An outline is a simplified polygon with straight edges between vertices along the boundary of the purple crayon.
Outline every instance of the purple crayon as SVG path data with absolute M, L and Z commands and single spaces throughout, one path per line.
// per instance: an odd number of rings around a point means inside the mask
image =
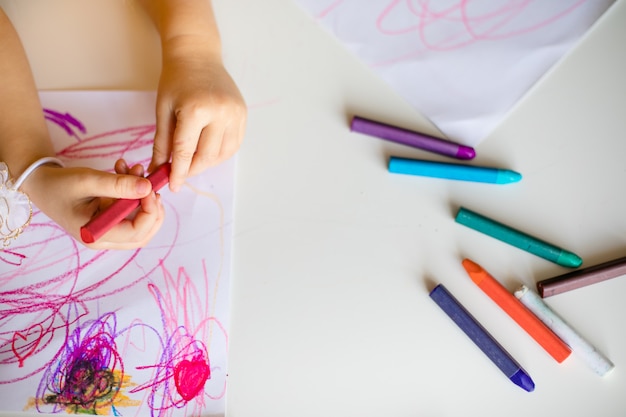
M 475 150 L 471 147 L 462 145 L 446 140 L 398 127 L 375 121 L 357 116 L 354 116 L 351 123 L 351 131 L 357 132 L 413 147 L 428 151 L 442 155 L 464 160 L 469 160 L 475 158 Z

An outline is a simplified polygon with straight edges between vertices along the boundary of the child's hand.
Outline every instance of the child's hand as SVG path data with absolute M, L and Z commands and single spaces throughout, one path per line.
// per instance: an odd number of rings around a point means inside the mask
M 170 190 L 178 191 L 188 176 L 192 176 L 231 157 L 239 148 L 244 135 L 247 109 L 244 101 L 236 85 L 222 64 L 221 59 L 205 47 L 206 38 L 195 39 L 191 36 L 170 40 L 164 51 L 163 67 L 159 85 L 157 101 L 157 127 L 154 144 L 154 150 L 150 170 L 171 159 Z
M 33 204 L 81 243 L 80 228 L 86 223 L 99 211 L 110 205 L 113 200 L 118 198 L 141 199 L 140 206 L 132 218 L 124 220 L 106 233 L 97 241 L 86 246 L 95 249 L 133 249 L 145 246 L 161 227 L 164 219 L 164 209 L 159 196 L 154 193 L 149 180 L 143 178 L 143 168 L 139 165 L 129 168 L 123 160 L 118 160 L 115 166 L 116 174 L 85 168 L 63 168 L 52 166 L 41 166 L 29 176 L 22 187 L 32 200 Z

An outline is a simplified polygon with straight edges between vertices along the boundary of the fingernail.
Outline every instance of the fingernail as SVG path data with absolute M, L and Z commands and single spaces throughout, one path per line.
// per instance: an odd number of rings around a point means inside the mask
M 136 190 L 138 194 L 143 195 L 144 195 L 150 191 L 151 187 L 151 185 L 149 181 L 143 179 L 141 180 L 136 181 Z

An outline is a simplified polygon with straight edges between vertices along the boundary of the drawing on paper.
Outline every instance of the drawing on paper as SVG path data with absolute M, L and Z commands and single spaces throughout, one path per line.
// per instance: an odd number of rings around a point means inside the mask
M 437 1 L 415 0 L 375 0 L 364 2 L 357 0 L 296 0 L 305 10 L 344 45 L 382 77 L 395 91 L 437 126 L 449 139 L 471 146 L 477 145 L 503 120 L 513 106 L 537 81 L 543 74 L 572 49 L 589 27 L 607 10 L 614 0 L 563 0 L 559 2 L 503 0 L 453 0 Z M 377 111 L 374 103 L 371 111 Z
M 226 360 L 228 337 L 228 299 L 234 162 L 230 161 L 209 173 L 191 179 L 180 193 L 164 195 L 166 222 L 148 247 L 130 251 L 94 251 L 83 247 L 36 209 L 30 225 L 19 239 L 0 252 L 0 400 L 6 410 L 23 410 L 47 413 L 107 415 L 191 416 L 223 414 L 226 385 Z M 148 164 L 155 128 L 152 120 L 155 93 L 115 92 L 42 93 L 46 118 L 60 158 L 68 165 L 83 165 L 110 170 L 115 160 L 123 157 L 130 163 Z

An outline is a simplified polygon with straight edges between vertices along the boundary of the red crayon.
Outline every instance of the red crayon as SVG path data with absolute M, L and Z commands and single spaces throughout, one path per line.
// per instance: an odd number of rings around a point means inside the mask
M 80 231 L 83 242 L 88 243 L 93 243 L 114 226 L 118 224 L 136 209 L 140 204 L 140 200 L 136 199 L 118 199 L 83 226 Z M 165 163 L 159 167 L 146 178 L 151 182 L 153 191 L 157 191 L 167 184 L 171 168 L 171 163 Z

